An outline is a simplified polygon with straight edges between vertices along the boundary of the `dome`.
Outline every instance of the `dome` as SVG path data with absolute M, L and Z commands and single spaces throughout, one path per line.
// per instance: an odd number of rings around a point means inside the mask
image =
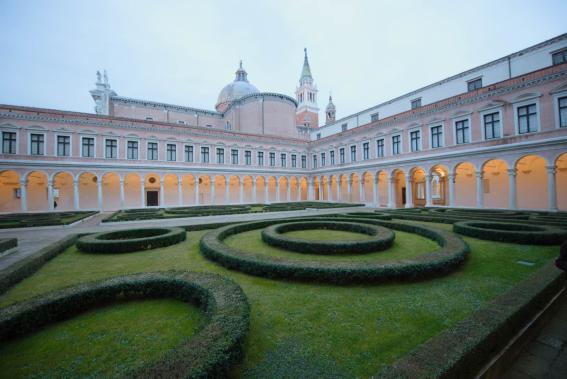
M 215 107 L 219 112 L 224 112 L 232 102 L 245 96 L 251 94 L 259 93 L 258 89 L 247 81 L 247 72 L 243 69 L 241 60 L 239 68 L 236 72 L 235 80 L 224 87 L 221 91 L 218 97 L 217 103 Z

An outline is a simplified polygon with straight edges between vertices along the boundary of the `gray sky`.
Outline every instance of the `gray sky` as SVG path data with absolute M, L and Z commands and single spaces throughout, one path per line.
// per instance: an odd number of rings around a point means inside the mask
M 212 109 L 223 86 L 233 80 L 239 59 L 243 60 L 249 79 L 260 91 L 277 92 L 293 96 L 303 61 L 303 48 L 307 46 L 313 75 L 319 90 L 319 104 L 322 116 L 330 90 L 337 108 L 337 117 L 342 117 L 436 81 L 566 32 L 567 0 L 512 1 L 497 0 L 485 1 L 244 1 L 128 1 L 82 0 L 70 1 L 0 0 L 0 103 L 92 112 L 94 104 L 88 92 L 94 85 L 96 70 L 106 68 L 112 88 L 121 96 Z

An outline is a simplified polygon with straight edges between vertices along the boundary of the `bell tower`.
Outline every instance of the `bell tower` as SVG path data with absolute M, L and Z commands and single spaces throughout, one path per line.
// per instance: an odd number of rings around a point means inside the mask
M 300 79 L 299 81 L 299 85 L 296 89 L 296 99 L 298 103 L 298 106 L 296 114 L 296 125 L 309 127 L 314 129 L 319 127 L 318 116 L 319 109 L 317 103 L 317 94 L 318 90 L 316 85 L 314 85 L 313 77 L 312 77 L 308 60 L 306 47 L 304 50 L 304 61 Z
M 329 102 L 326 108 L 326 124 L 330 123 L 335 122 L 336 118 L 336 108 L 333 102 L 332 101 L 332 97 L 333 96 L 329 95 Z

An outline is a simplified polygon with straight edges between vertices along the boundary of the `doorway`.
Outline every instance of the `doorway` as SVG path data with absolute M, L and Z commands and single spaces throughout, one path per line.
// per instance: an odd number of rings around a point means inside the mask
M 159 191 L 147 191 L 146 194 L 146 206 L 158 206 L 158 197 Z

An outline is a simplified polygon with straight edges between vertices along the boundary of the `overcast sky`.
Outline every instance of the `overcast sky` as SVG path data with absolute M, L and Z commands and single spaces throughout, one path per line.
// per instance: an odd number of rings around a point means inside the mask
M 319 104 L 322 114 L 331 90 L 339 118 L 566 32 L 567 1 L 454 1 L 268 1 L 117 1 L 68 1 L 0 0 L 0 103 L 88 112 L 93 112 L 94 105 L 88 91 L 94 87 L 96 70 L 107 69 L 112 89 L 122 96 L 209 109 L 213 109 L 221 88 L 233 80 L 238 61 L 242 59 L 250 81 L 261 91 L 281 93 L 294 96 L 303 60 L 303 48 L 307 47 L 313 76 L 319 89 Z

